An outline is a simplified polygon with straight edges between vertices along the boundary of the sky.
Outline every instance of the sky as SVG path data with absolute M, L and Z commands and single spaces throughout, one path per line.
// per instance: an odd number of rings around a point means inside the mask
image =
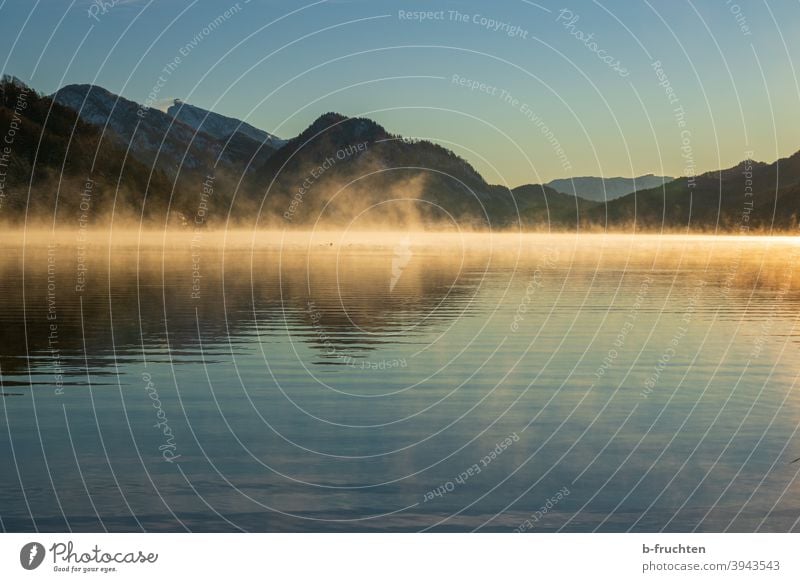
M 0 0 L 0 68 L 48 94 L 69 83 L 93 83 L 132 100 L 157 106 L 174 97 L 245 121 L 285 138 L 298 134 L 325 111 L 372 118 L 393 133 L 437 142 L 469 160 L 489 182 L 514 186 L 572 176 L 688 175 L 731 166 L 748 157 L 770 162 L 800 150 L 800 36 L 800 3 L 796 0 L 671 0 L 455 1 L 331 0 L 306 3 L 277 0 Z

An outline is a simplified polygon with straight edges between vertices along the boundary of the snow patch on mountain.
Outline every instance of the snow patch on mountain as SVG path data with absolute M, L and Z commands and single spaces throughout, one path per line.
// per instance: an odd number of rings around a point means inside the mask
M 276 149 L 285 145 L 286 141 L 253 126 L 243 121 L 229 117 L 186 103 L 179 99 L 175 99 L 170 107 L 166 110 L 167 114 L 197 130 L 202 131 L 218 139 L 223 140 L 238 132 L 260 143 L 266 143 Z

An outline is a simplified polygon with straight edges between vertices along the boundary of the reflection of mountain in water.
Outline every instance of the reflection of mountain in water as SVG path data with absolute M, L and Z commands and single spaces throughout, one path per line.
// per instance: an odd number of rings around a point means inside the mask
M 298 329 L 291 335 L 304 337 L 326 356 L 332 342 L 337 348 L 335 357 L 357 357 L 383 344 L 411 341 L 422 330 L 437 328 L 444 330 L 450 321 L 471 312 L 469 302 L 479 288 L 481 275 L 486 267 L 474 256 L 467 266 L 460 265 L 460 261 L 427 252 L 410 257 L 396 279 L 392 267 L 396 260 L 393 254 L 361 253 L 344 254 L 335 259 L 332 252 L 314 256 L 303 274 L 283 280 L 284 301 L 293 311 L 287 314 L 287 323 Z
M 342 354 L 358 358 L 383 343 L 408 340 L 420 330 L 440 326 L 463 314 L 484 270 L 477 260 L 462 270 L 460 262 L 425 254 L 412 258 L 390 291 L 392 253 L 338 253 L 328 250 L 305 253 L 248 252 L 222 253 L 206 250 L 193 257 L 189 251 L 138 253 L 115 248 L 110 261 L 106 250 L 93 253 L 85 260 L 86 280 L 80 293 L 77 289 L 78 265 L 76 248 L 62 245 L 53 250 L 29 248 L 25 256 L 24 293 L 22 261 L 0 259 L 1 284 L 0 364 L 6 385 L 28 384 L 26 363 L 30 363 L 33 384 L 52 384 L 59 363 L 70 382 L 84 384 L 88 368 L 105 369 L 145 356 L 149 362 L 181 357 L 184 363 L 213 361 L 215 354 L 229 353 L 243 343 L 258 341 L 259 336 L 281 334 L 314 347 L 324 357 L 332 342 Z

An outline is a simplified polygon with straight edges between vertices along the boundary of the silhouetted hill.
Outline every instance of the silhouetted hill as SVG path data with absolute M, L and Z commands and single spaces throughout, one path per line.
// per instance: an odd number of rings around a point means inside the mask
M 113 212 L 118 216 L 137 218 L 144 212 L 146 219 L 163 220 L 170 183 L 160 171 L 151 173 L 148 167 L 126 155 L 125 149 L 115 142 L 104 138 L 96 127 L 82 121 L 73 110 L 54 102 L 17 81 L 5 79 L 0 83 L 0 135 L 9 136 L 8 152 L 0 169 L 3 174 L 0 205 L 0 220 L 15 222 L 45 220 L 77 227 L 80 215 L 85 212 L 89 223 L 106 218 Z M 143 202 L 147 192 L 157 192 L 144 207 Z
M 202 201 L 208 208 L 203 210 L 203 223 L 225 220 L 236 188 L 243 176 L 264 163 L 276 151 L 272 141 L 257 141 L 245 132 L 237 132 L 223 138 L 217 138 L 182 122 L 155 108 L 147 108 L 94 85 L 68 85 L 55 93 L 55 101 L 72 109 L 85 121 L 100 129 L 108 139 L 123 148 L 130 149 L 131 156 L 139 162 L 166 175 L 172 182 L 171 187 L 156 195 L 172 200 L 172 208 L 181 215 L 178 223 L 192 223 L 200 210 L 200 196 L 206 182 L 212 177 L 214 194 Z M 253 211 L 241 203 L 240 208 L 245 216 Z M 199 116 L 199 110 L 194 110 L 193 117 Z
M 615 227 L 627 226 L 645 230 L 682 229 L 710 231 L 785 230 L 796 228 L 800 203 L 800 151 L 791 156 L 769 164 L 747 160 L 731 168 L 699 175 L 692 181 L 686 178 L 676 179 L 665 186 L 635 193 L 613 201 L 603 208 L 595 208 L 586 213 L 584 223 L 605 224 L 604 211 L 608 212 L 608 224 Z
M 156 109 L 148 109 L 93 85 L 70 85 L 57 92 L 54 99 L 40 95 L 12 77 L 1 81 L 0 133 L 14 136 L 10 153 L 0 160 L 0 220 L 44 219 L 76 225 L 89 183 L 90 221 L 104 220 L 112 213 L 151 222 L 193 225 L 202 208 L 202 224 L 253 224 L 276 227 L 341 226 L 355 227 L 516 228 L 544 230 L 611 229 L 719 231 L 780 230 L 796 229 L 800 199 L 800 153 L 770 164 L 747 161 L 728 169 L 671 181 L 662 187 L 640 190 L 604 204 L 559 192 L 545 185 L 524 185 L 512 189 L 487 183 L 465 159 L 430 141 L 406 140 L 371 120 L 324 113 L 296 137 L 285 142 L 242 122 L 183 104 L 172 113 L 189 124 Z
M 76 111 L 83 120 L 96 126 L 111 134 L 127 147 L 130 143 L 132 154 L 145 164 L 157 167 L 173 178 L 182 173 L 196 173 L 203 177 L 214 169 L 227 171 L 232 174 L 240 174 L 251 166 L 246 163 L 255 155 L 254 165 L 261 165 L 276 149 L 269 143 L 262 143 L 243 133 L 237 136 L 238 149 L 233 150 L 226 146 L 230 135 L 219 138 L 199 130 L 157 109 L 144 107 L 97 86 L 87 85 L 69 85 L 56 92 L 54 96 L 55 101 Z
M 512 189 L 522 218 L 522 227 L 553 230 L 576 229 L 581 213 L 597 206 L 596 202 L 589 201 L 582 198 L 564 194 L 546 186 L 538 185 L 525 185 Z
M 261 221 L 268 221 L 277 216 L 286 224 L 297 225 L 322 221 L 348 225 L 355 216 L 363 224 L 382 224 L 407 225 L 419 223 L 467 227 L 510 227 L 521 223 L 527 226 L 547 224 L 547 206 L 563 220 L 572 213 L 572 226 L 576 223 L 576 199 L 542 186 L 511 190 L 487 183 L 470 164 L 449 150 L 428 141 L 409 141 L 390 133 L 372 120 L 346 117 L 336 113 L 325 113 L 272 156 L 256 173 L 251 195 L 265 202 Z

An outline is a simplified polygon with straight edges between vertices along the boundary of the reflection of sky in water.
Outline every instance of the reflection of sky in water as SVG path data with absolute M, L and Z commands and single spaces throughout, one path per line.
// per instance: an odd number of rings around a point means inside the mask
M 53 356 L 48 350 L 47 277 L 45 251 L 27 251 L 24 283 L 27 319 L 24 327 L 21 262 L 6 257 L 0 266 L 3 413 L 0 417 L 0 516 L 5 529 L 66 529 L 64 515 L 73 529 L 202 529 L 293 530 L 477 528 L 512 530 L 565 486 L 570 492 L 534 525 L 543 530 L 788 530 L 799 516 L 795 482 L 800 451 L 793 386 L 797 372 L 797 278 L 791 279 L 796 249 L 790 241 L 724 243 L 706 238 L 586 238 L 528 237 L 517 250 L 411 243 L 410 257 L 399 271 L 391 242 L 377 250 L 339 244 L 312 252 L 237 251 L 224 255 L 203 250 L 200 299 L 193 300 L 190 253 L 117 251 L 109 273 L 108 256 L 98 252 L 89 263 L 89 282 L 82 297 L 73 292 L 74 252 L 58 249 L 56 341 L 65 378 L 63 394 L 55 394 Z M 161 418 L 146 389 L 146 372 L 161 406 Z M 497 445 L 512 434 L 519 439 L 492 456 Z M 158 447 L 179 455 L 174 463 L 164 462 Z

